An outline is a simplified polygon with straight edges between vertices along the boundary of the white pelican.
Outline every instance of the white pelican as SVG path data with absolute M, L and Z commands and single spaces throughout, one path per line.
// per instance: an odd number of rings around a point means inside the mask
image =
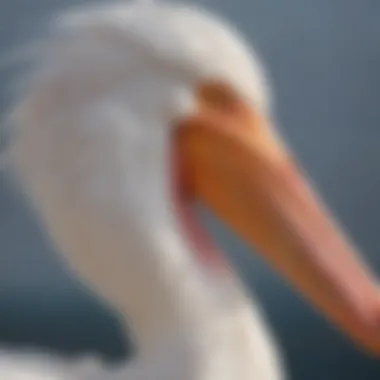
M 243 287 L 201 226 L 193 207 L 194 201 L 201 201 L 261 254 L 335 324 L 358 344 L 374 353 L 379 353 L 379 305 L 376 282 L 337 227 L 297 167 L 289 151 L 276 133 L 264 75 L 256 56 L 233 28 L 214 16 L 197 9 L 179 5 L 141 1 L 80 9 L 59 19 L 58 33 L 53 33 L 36 65 L 37 70 L 11 113 L 14 130 L 11 152 L 11 161 L 51 238 L 69 264 L 90 287 L 117 310 L 131 329 L 138 353 L 119 374 L 121 379 L 134 380 L 278 380 L 286 377 L 279 354 L 259 308 L 248 296 Z

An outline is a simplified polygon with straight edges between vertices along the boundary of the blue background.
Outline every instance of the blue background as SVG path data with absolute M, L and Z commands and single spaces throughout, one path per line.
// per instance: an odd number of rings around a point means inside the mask
M 375 269 L 380 272 L 379 230 L 380 214 L 380 151 L 379 147 L 380 95 L 380 2 L 375 0 L 211 0 L 197 2 L 228 17 L 245 33 L 263 57 L 269 71 L 276 97 L 277 119 L 289 143 L 295 150 L 329 205 L 334 211 Z M 121 357 L 127 348 L 122 342 L 116 319 L 72 277 L 68 274 L 47 244 L 32 215 L 10 184 L 2 176 L 0 184 L 0 346 L 12 344 L 18 346 L 31 344 L 67 352 L 97 351 L 109 358 Z M 380 365 L 357 351 L 317 315 L 261 261 L 248 255 L 246 249 L 215 220 L 206 215 L 210 228 L 215 231 L 237 265 L 244 279 L 259 295 L 286 355 L 293 379 L 323 380 L 330 379 L 379 379 Z M 70 0 L 0 0 L 0 57 L 6 57 L 8 51 L 40 31 L 53 10 L 85 2 Z M 2 66 L 0 58 L 0 108 L 3 112 L 9 101 L 9 81 L 17 72 L 17 68 Z

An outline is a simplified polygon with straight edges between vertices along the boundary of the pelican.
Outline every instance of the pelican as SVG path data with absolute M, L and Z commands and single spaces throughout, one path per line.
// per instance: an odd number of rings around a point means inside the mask
M 52 241 L 70 268 L 98 295 L 114 308 L 128 327 L 136 345 L 136 355 L 118 373 L 120 380 L 280 380 L 286 378 L 286 367 L 259 304 L 246 291 L 226 258 L 202 225 L 195 206 L 200 202 L 222 220 L 256 252 L 261 255 L 332 323 L 362 348 L 373 354 L 379 354 L 379 304 L 376 280 L 323 204 L 277 131 L 268 82 L 257 54 L 232 26 L 222 19 L 196 7 L 162 2 L 136 1 L 81 8 L 58 18 L 58 25 L 43 44 L 29 81 L 16 99 L 9 116 L 12 124 L 11 161 L 18 179 Z

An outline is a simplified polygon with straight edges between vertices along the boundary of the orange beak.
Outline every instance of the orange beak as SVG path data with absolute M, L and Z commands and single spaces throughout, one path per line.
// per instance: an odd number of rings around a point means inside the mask
M 199 87 L 199 113 L 182 122 L 176 137 L 183 160 L 188 182 L 192 192 L 203 201 L 241 237 L 259 252 L 289 281 L 331 321 L 343 330 L 361 346 L 375 354 L 380 353 L 379 304 L 376 284 L 351 245 L 337 228 L 328 212 L 294 163 L 288 151 L 269 127 L 269 121 L 257 114 L 227 87 L 216 83 L 210 83 Z

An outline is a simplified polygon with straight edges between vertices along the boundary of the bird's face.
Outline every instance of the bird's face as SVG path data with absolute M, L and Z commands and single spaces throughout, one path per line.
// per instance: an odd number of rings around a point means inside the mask
M 45 111 L 54 114 L 54 108 L 47 104 L 64 100 L 66 105 L 73 101 L 75 110 L 86 111 L 86 115 L 96 109 L 103 120 L 95 115 L 90 122 L 86 118 L 85 128 L 77 128 L 74 121 L 65 133 L 73 139 L 88 142 L 78 146 L 95 154 L 101 164 L 91 167 L 91 171 L 103 188 L 108 186 L 106 193 L 128 199 L 134 208 L 133 218 L 138 218 L 139 207 L 148 209 L 147 203 L 158 204 L 162 194 L 177 206 L 176 216 L 189 238 L 195 241 L 194 228 L 205 233 L 190 206 L 194 200 L 203 202 L 220 218 L 253 248 L 259 252 L 319 309 L 359 343 L 372 351 L 380 352 L 380 339 L 377 329 L 379 318 L 377 290 L 363 266 L 354 256 L 355 251 L 338 229 L 296 163 L 289 150 L 278 136 L 268 112 L 263 77 L 256 61 L 237 36 L 221 23 L 200 12 L 177 8 L 153 7 L 129 9 L 124 13 L 117 10 L 84 16 L 78 29 L 82 37 L 73 44 L 78 48 L 80 65 L 73 59 L 66 63 L 64 81 L 53 86 L 61 95 L 43 97 Z M 77 157 L 84 157 L 83 149 L 69 156 L 58 145 L 56 150 L 48 149 L 55 161 L 62 152 L 61 163 L 70 170 L 77 165 Z M 88 100 L 86 85 L 94 99 L 91 108 L 81 106 L 81 101 Z M 63 95 L 81 87 L 82 94 L 77 102 L 70 96 Z M 177 105 L 183 93 L 191 106 L 181 110 Z M 45 128 L 42 132 L 46 141 L 51 141 L 56 130 Z M 161 178 L 167 174 L 168 169 L 167 183 L 161 188 Z M 49 160 L 41 159 L 38 165 L 49 165 Z M 134 72 L 127 75 L 128 64 L 134 67 Z M 69 74 L 72 68 L 77 69 L 76 76 Z M 146 216 L 154 220 L 155 210 Z M 61 181 L 58 187 L 64 188 L 67 181 Z M 35 155 L 40 155 L 42 150 L 34 148 Z M 30 166 L 32 162 L 29 156 L 25 163 Z M 112 113 L 102 112 L 102 106 Z M 35 122 L 37 129 L 42 123 Z
M 190 86 L 194 104 L 193 109 L 185 115 L 177 116 L 170 124 L 170 131 L 172 166 L 172 201 L 177 207 L 177 217 L 198 251 L 205 249 L 200 240 L 207 240 L 200 224 L 189 206 L 194 200 L 199 200 L 207 206 L 243 239 L 260 253 L 311 302 L 330 319 L 361 345 L 375 352 L 379 352 L 380 342 L 377 329 L 379 322 L 379 305 L 376 287 L 357 257 L 354 249 L 339 230 L 328 211 L 316 194 L 290 152 L 279 136 L 267 111 L 268 100 L 262 85 L 265 81 L 257 61 L 247 51 L 234 34 L 217 23 L 208 23 L 199 14 L 194 18 L 207 33 L 202 36 L 189 21 L 195 15 L 191 14 L 181 22 L 180 14 L 168 20 L 167 28 L 170 32 L 170 21 L 179 25 L 177 40 L 183 39 L 181 48 L 192 53 L 195 77 Z
M 144 22 L 150 25 L 142 35 L 144 41 L 157 49 L 155 53 L 168 74 L 173 67 L 173 76 L 164 83 L 179 81 L 177 86 L 189 90 L 192 107 L 167 119 L 166 139 L 170 142 L 170 153 L 165 158 L 167 166 L 171 167 L 171 199 L 177 210 L 177 219 L 201 258 L 207 260 L 205 241 L 209 239 L 191 208 L 193 200 L 201 201 L 253 248 L 261 254 L 316 307 L 360 344 L 372 351 L 380 352 L 380 341 L 378 332 L 379 306 L 376 288 L 365 269 L 355 256 L 354 250 L 335 224 L 326 208 L 318 198 L 287 147 L 279 136 L 268 112 L 269 103 L 264 84 L 265 80 L 258 62 L 235 34 L 221 23 L 199 12 L 174 8 L 161 13 L 146 13 L 148 19 Z M 167 91 L 163 87 L 161 104 L 174 104 L 179 93 Z M 172 46 L 164 42 L 173 41 Z

